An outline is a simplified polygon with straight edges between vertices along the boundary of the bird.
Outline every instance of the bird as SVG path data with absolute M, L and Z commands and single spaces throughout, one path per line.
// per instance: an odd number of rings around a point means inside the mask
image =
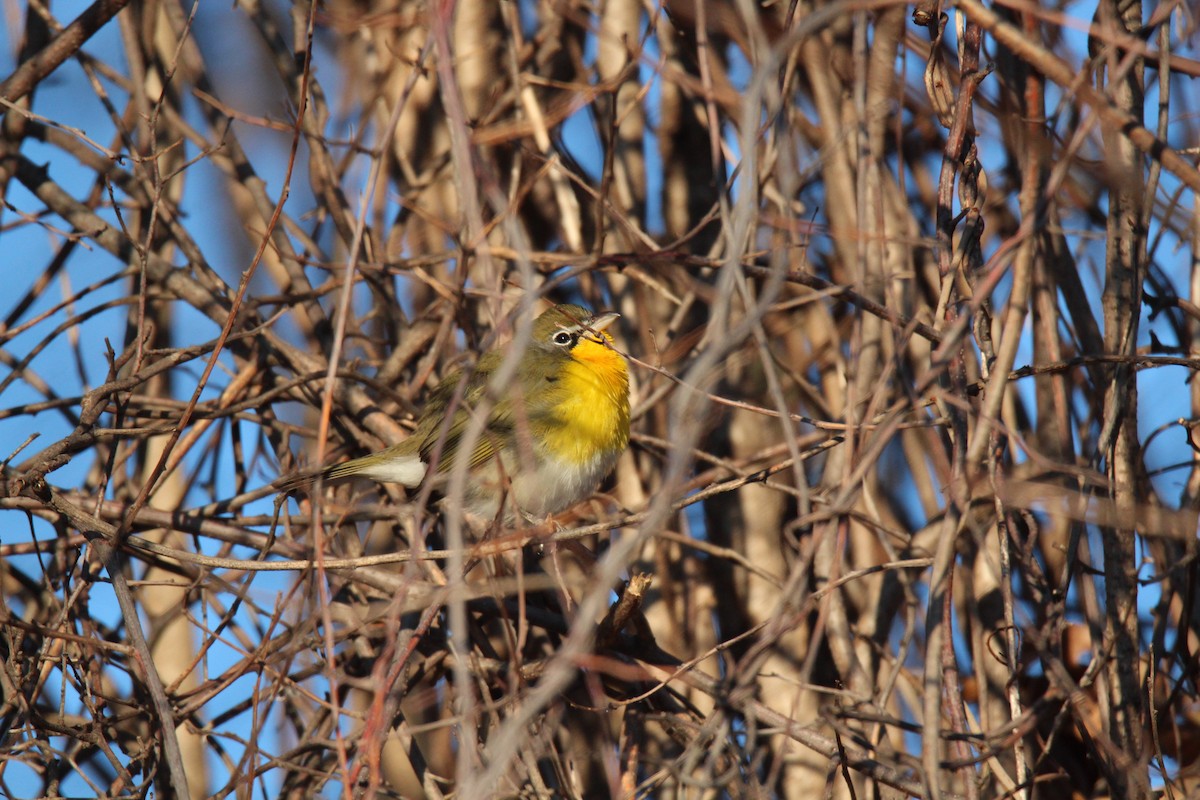
M 309 486 L 318 476 L 330 481 L 358 477 L 414 488 L 431 479 L 442 493 L 453 468 L 467 457 L 467 481 L 461 499 L 463 512 L 481 521 L 500 520 L 509 525 L 522 520 L 537 523 L 565 511 L 590 495 L 613 468 L 630 441 L 629 367 L 606 330 L 620 315 L 614 312 L 595 313 L 580 305 L 559 304 L 541 313 L 533 322 L 530 341 L 520 356 L 514 377 L 504 386 L 492 386 L 492 381 L 508 354 L 502 346 L 483 354 L 472 369 L 455 371 L 440 382 L 423 408 L 413 433 L 400 443 L 374 453 L 284 480 L 278 489 L 285 493 Z M 469 455 L 460 452 L 473 413 L 482 406 L 488 410 L 485 424 Z

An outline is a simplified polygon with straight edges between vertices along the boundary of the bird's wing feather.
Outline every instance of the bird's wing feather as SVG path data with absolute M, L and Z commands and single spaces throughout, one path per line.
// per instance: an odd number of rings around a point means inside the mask
M 437 472 L 444 474 L 453 468 L 459 447 L 472 417 L 472 411 L 483 403 L 489 382 L 506 357 L 504 353 L 492 351 L 482 357 L 471 372 L 466 374 L 467 385 L 463 388 L 448 427 L 443 434 L 443 422 L 447 411 L 454 403 L 465 373 L 455 372 L 440 384 L 431 397 L 420 427 L 422 460 L 429 464 L 441 442 Z M 468 468 L 476 468 L 494 459 L 507 442 L 512 443 L 520 432 L 546 423 L 548 418 L 553 416 L 553 403 L 557 395 L 538 392 L 553 373 L 554 362 L 546 362 L 523 370 L 491 408 L 485 430 L 475 443 L 470 456 Z M 530 402 L 528 398 L 543 398 L 540 402 Z
M 444 474 L 453 468 L 459 445 L 471 419 L 471 410 L 480 403 L 492 374 L 501 362 L 503 355 L 497 352 L 488 352 L 469 371 L 457 370 L 445 378 L 432 393 L 423 413 L 420 427 L 422 460 L 429 464 L 437 454 L 437 472 Z M 484 433 L 476 443 L 469 463 L 473 466 L 494 456 L 494 437 Z M 453 414 L 446 428 L 446 412 L 453 407 Z

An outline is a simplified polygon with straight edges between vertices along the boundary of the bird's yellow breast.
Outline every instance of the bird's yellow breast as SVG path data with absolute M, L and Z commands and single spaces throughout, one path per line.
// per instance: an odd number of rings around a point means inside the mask
M 560 424 L 548 431 L 544 443 L 547 452 L 562 462 L 581 466 L 603 461 L 610 466 L 628 445 L 630 417 L 627 367 L 624 358 L 612 348 L 583 338 L 571 351 L 559 377 L 559 388 L 562 398 L 555 410 L 555 416 Z

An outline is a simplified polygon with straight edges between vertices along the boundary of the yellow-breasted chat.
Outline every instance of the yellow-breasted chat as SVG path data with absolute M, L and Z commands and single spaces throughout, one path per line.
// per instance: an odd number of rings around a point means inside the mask
M 454 372 L 439 384 L 424 407 L 412 435 L 400 443 L 380 451 L 281 482 L 279 487 L 284 493 L 309 485 L 319 476 L 329 480 L 359 477 L 417 487 L 427 479 L 443 482 L 462 458 L 468 459 L 463 511 L 488 521 L 500 515 L 508 525 L 522 518 L 537 520 L 561 512 L 587 497 L 612 469 L 629 441 L 630 409 L 627 365 L 604 330 L 620 316 L 613 312 L 595 313 L 579 305 L 562 304 L 545 311 L 533 322 L 530 342 L 520 355 L 515 376 L 505 387 L 490 385 L 508 354 L 503 347 L 486 352 L 471 370 Z M 482 408 L 488 413 L 483 431 L 468 454 L 460 453 L 471 418 Z

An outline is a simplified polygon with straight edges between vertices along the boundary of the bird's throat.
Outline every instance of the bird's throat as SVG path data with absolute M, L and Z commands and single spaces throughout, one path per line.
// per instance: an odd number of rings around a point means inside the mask
M 581 465 L 603 460 L 611 464 L 628 443 L 630 416 L 627 367 L 624 358 L 611 348 L 588 340 L 582 340 L 573 348 L 560 376 L 560 389 L 564 397 L 555 414 L 560 423 L 556 430 L 548 432 L 546 447 L 554 456 L 567 462 Z

